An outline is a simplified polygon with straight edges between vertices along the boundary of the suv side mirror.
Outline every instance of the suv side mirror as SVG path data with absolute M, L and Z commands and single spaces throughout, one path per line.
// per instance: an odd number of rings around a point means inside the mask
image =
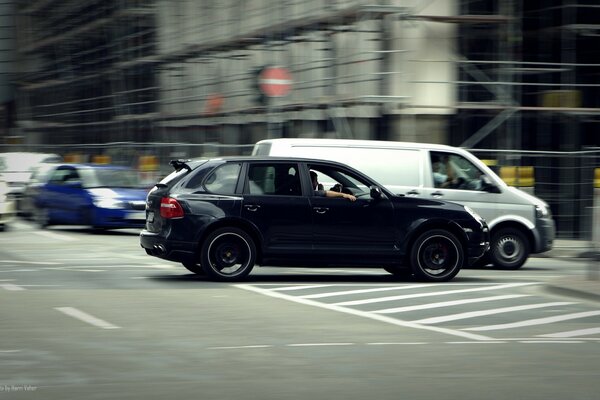
M 382 197 L 382 193 L 381 189 L 377 186 L 371 186 L 370 189 L 370 195 L 372 199 L 377 200 L 381 198 Z

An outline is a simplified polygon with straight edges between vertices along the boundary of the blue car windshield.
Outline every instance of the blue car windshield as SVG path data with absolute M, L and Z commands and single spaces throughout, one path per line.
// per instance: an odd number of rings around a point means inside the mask
M 140 184 L 137 172 L 135 170 L 123 168 L 100 168 L 94 169 L 90 168 L 80 170 L 83 187 L 88 188 L 102 187 L 117 188 L 140 188 L 144 185 Z

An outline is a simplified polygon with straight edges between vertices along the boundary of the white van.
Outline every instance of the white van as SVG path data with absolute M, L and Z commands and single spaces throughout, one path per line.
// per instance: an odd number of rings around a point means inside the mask
M 345 163 L 365 173 L 395 193 L 411 196 L 444 200 L 467 205 L 481 215 L 487 222 L 491 230 L 491 248 L 488 261 L 501 268 L 516 269 L 523 265 L 531 253 L 541 253 L 551 249 L 555 235 L 555 226 L 548 205 L 540 199 L 508 185 L 480 160 L 464 149 L 443 145 L 400 142 L 342 139 L 269 139 L 256 142 L 252 155 L 263 155 L 319 158 Z

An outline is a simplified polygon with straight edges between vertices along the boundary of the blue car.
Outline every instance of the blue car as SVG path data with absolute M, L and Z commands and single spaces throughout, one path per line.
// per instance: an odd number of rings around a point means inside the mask
M 46 181 L 37 188 L 33 202 L 35 207 L 34 214 L 34 219 L 42 228 L 51 225 L 85 225 L 97 229 L 126 228 L 143 228 L 145 223 L 145 204 L 148 188 L 140 185 L 137 171 L 133 169 L 114 165 L 62 164 L 58 164 L 48 173 Z

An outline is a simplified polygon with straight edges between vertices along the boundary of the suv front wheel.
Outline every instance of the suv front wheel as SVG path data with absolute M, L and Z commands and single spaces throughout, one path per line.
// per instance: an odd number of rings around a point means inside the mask
M 244 231 L 238 228 L 232 227 L 220 228 L 209 234 L 203 243 L 201 250 L 201 255 L 200 264 L 208 276 L 214 280 L 225 281 L 236 281 L 241 280 L 247 276 L 253 268 L 256 260 L 256 247 L 254 242 L 250 236 Z
M 459 240 L 450 232 L 443 229 L 433 229 L 433 230 L 425 232 L 419 236 L 412 247 L 410 259 L 412 271 L 418 280 L 439 282 L 451 280 L 460 270 L 464 262 L 464 254 L 462 246 Z

